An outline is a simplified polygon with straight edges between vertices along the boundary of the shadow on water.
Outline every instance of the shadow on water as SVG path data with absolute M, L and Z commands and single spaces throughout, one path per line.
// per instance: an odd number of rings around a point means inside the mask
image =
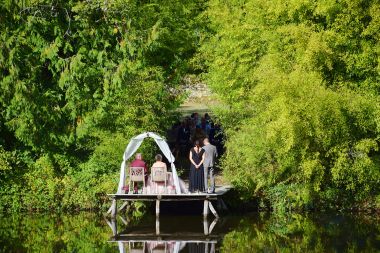
M 125 217 L 118 217 L 115 222 L 107 220 L 102 216 L 91 213 L 82 213 L 74 215 L 29 215 L 5 216 L 0 217 L 0 252 L 149 252 L 304 252 L 380 252 L 380 228 L 379 217 L 374 216 L 323 214 L 299 214 L 277 215 L 261 213 L 254 213 L 243 216 L 230 216 L 221 218 L 217 220 L 210 219 L 205 222 L 201 216 L 174 216 L 164 215 L 157 219 L 153 216 L 147 216 L 139 220 L 129 220 Z

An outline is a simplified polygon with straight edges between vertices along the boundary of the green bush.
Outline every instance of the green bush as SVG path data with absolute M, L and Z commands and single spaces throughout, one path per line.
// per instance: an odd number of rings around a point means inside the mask
M 313 195 L 312 197 L 313 192 L 310 190 L 308 185 L 290 184 L 279 184 L 269 189 L 266 193 L 266 195 L 272 206 L 271 206 L 275 212 L 296 211 L 310 210 L 313 206 Z
M 62 182 L 60 178 L 56 176 L 54 166 L 51 159 L 47 156 L 42 156 L 44 157 L 39 158 L 33 166 L 33 168 L 26 173 L 23 178 L 23 198 L 24 208 L 28 210 L 50 210 L 55 208 L 60 207 L 60 203 L 62 196 L 63 191 Z

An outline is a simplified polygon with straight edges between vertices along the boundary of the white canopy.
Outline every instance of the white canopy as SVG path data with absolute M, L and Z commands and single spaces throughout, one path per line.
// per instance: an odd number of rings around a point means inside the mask
M 140 146 L 143 140 L 148 137 L 153 138 L 171 165 L 172 174 L 176 191 L 176 194 L 181 194 L 181 191 L 178 177 L 174 163 L 175 159 L 171 152 L 169 147 L 165 140 L 157 134 L 150 132 L 145 132 L 131 139 L 124 153 L 123 157 L 123 161 L 121 164 L 120 175 L 120 179 L 118 187 L 117 194 L 121 194 L 124 186 L 125 178 L 125 170 L 126 162 L 137 150 Z

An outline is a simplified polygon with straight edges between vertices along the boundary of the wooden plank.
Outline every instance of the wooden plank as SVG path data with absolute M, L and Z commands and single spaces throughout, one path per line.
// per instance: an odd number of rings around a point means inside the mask
M 156 228 L 156 235 L 160 235 L 160 224 L 158 216 L 156 216 L 156 224 L 155 222 Z
M 111 221 L 106 218 L 105 219 L 106 223 L 109 225 L 113 233 L 113 236 L 117 236 L 118 233 L 117 232 L 116 220 L 114 219 L 111 220 Z
M 125 201 L 121 207 L 120 207 L 118 211 L 120 212 L 121 211 L 127 206 L 129 202 L 127 201 Z
M 206 199 L 204 198 L 189 198 L 185 199 L 162 199 L 159 201 L 173 202 L 190 201 L 201 201 Z M 133 201 L 155 201 L 158 199 L 153 199 L 137 198 L 133 199 L 121 198 L 117 198 L 118 200 Z M 218 200 L 215 198 L 209 198 L 206 200 Z
M 163 201 L 170 201 L 174 202 L 189 201 L 201 201 L 206 199 L 209 200 L 217 200 L 217 198 L 211 197 L 209 198 L 166 198 L 168 199 L 164 198 L 158 200 Z M 113 198 L 118 200 L 133 201 L 155 201 L 159 198 L 141 198 L 143 197 L 137 198 L 131 198 L 123 197 L 119 197 L 117 198 Z
M 132 240 L 135 241 L 154 241 L 158 240 L 163 241 L 167 240 L 170 241 L 196 241 L 200 242 L 209 241 L 213 240 L 218 239 L 222 236 L 218 235 L 214 235 L 212 234 L 204 235 L 204 233 L 200 233 L 186 234 L 185 235 L 179 234 L 173 234 L 161 233 L 158 235 L 155 233 L 150 233 L 148 234 L 119 234 L 111 239 L 111 240 L 116 241 L 125 241 L 127 242 Z
M 153 237 L 152 240 L 131 240 L 124 239 L 122 240 L 111 240 L 107 242 L 116 242 L 128 243 L 130 242 L 135 243 L 154 242 L 158 242 L 156 241 L 163 242 L 177 242 L 196 243 L 209 243 L 213 244 L 214 243 L 219 243 L 217 242 L 219 241 L 210 239 L 212 240 L 207 239 L 203 240 L 190 240 L 174 239 L 176 240 L 170 239 L 166 240 L 162 240 L 162 235 L 161 235 L 157 237 L 157 241 L 156 239 L 155 241 Z
M 138 196 L 153 197 L 161 196 L 164 197 L 178 197 L 197 196 L 202 197 L 207 196 L 221 196 L 228 192 L 226 191 L 222 191 L 224 192 L 208 193 L 203 193 L 195 194 L 197 193 L 189 194 L 142 194 L 144 193 L 131 194 L 125 193 L 127 194 L 106 194 L 109 196 L 127 196 L 134 197 Z
M 212 232 L 212 231 L 214 228 L 218 220 L 218 218 L 215 218 L 211 224 L 208 231 L 210 235 Z
M 216 218 L 220 218 L 219 217 L 216 211 L 211 202 L 210 200 L 209 204 L 209 208 Z
M 165 194 L 161 195 L 157 195 L 139 194 L 107 194 L 108 196 L 113 197 L 119 197 L 138 198 L 140 197 L 149 198 L 190 198 L 188 197 L 196 198 L 216 197 L 222 196 L 219 194 L 179 194 L 177 195 L 173 194 L 167 195 Z
M 106 194 L 109 196 L 115 198 L 119 198 L 138 199 L 152 199 L 159 198 L 168 199 L 193 198 L 197 199 L 208 198 L 215 198 L 225 194 L 227 192 L 232 188 L 229 186 L 218 186 L 215 193 L 203 193 L 181 194 L 133 194 L 129 193 L 125 194 Z
M 121 199 L 170 199 L 217 199 L 219 195 L 211 194 L 205 194 L 199 195 L 195 194 L 179 195 L 154 195 L 136 194 L 132 195 L 128 194 L 108 194 L 111 198 L 116 199 L 114 198 Z
M 119 216 L 121 220 L 125 226 L 128 226 L 128 222 L 121 216 Z
M 204 217 L 203 222 L 204 231 L 204 235 L 207 235 L 205 236 L 209 235 L 209 230 L 207 217 Z
M 111 216 L 112 218 L 116 218 L 117 212 L 117 201 L 118 200 L 114 199 L 112 205 L 111 212 Z

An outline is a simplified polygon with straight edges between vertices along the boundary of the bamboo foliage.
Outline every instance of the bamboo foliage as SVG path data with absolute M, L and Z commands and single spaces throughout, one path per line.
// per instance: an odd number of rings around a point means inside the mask
M 208 62 L 208 72 L 205 79 L 223 103 L 217 113 L 227 133 L 226 152 L 223 162 L 225 175 L 249 198 L 255 197 L 277 210 L 320 208 L 343 208 L 363 206 L 374 207 L 379 205 L 375 197 L 379 195 L 380 170 L 379 136 L 379 116 L 379 32 L 378 11 L 380 6 L 378 1 L 263 1 L 259 0 L 245 1 L 228 1 L 216 0 L 210 2 L 207 12 L 211 21 L 212 34 L 204 43 L 201 54 Z

